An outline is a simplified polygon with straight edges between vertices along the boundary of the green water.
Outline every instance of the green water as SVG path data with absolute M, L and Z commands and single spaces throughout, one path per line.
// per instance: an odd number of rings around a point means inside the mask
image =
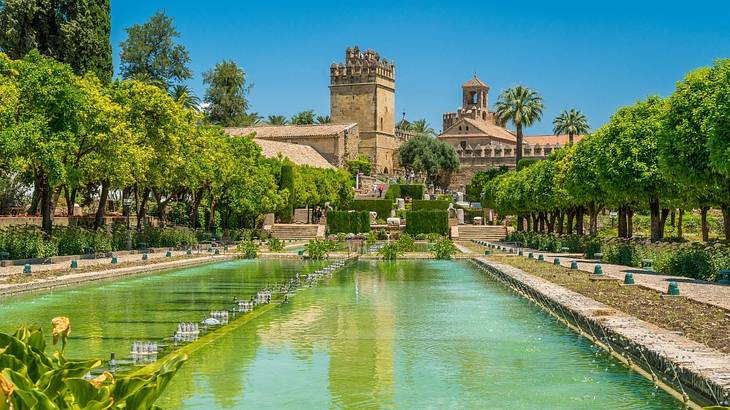
M 200 322 L 212 311 L 230 308 L 233 297 L 247 298 L 269 283 L 287 280 L 297 272 L 306 273 L 324 266 L 325 262 L 312 262 L 265 260 L 251 260 L 228 262 L 183 269 L 175 271 L 91 284 L 72 288 L 63 288 L 53 291 L 0 299 L 0 331 L 12 333 L 19 324 L 41 325 L 49 335 L 51 319 L 56 316 L 68 316 L 72 322 L 71 340 L 66 352 L 69 357 L 89 358 L 93 357 L 107 359 L 111 351 L 116 353 L 118 358 L 123 359 L 129 355 L 132 343 L 136 340 L 161 341 L 174 333 L 178 322 Z
M 298 292 L 288 304 L 279 306 L 194 353 L 158 403 L 164 408 L 214 409 L 225 408 L 288 409 L 351 408 L 586 409 L 681 409 L 681 404 L 593 346 L 465 262 L 420 261 L 356 262 L 322 286 Z M 126 350 L 133 339 L 167 336 L 178 320 L 195 320 L 213 308 L 218 309 L 235 295 L 249 294 L 276 275 L 281 278 L 317 267 L 293 261 L 237 261 L 103 284 L 3 300 L 0 325 L 4 330 L 26 319 L 46 324 L 53 315 L 66 314 L 72 318 L 75 354 L 102 355 L 111 350 Z

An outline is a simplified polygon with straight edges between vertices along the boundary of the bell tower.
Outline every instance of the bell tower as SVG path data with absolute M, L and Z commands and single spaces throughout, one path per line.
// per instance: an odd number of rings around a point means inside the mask
M 357 47 L 346 48 L 345 63 L 333 63 L 330 68 L 330 115 L 333 123 L 357 122 L 360 138 L 359 153 L 367 155 L 370 159 L 374 169 L 378 172 L 389 173 L 393 171 L 393 157 L 397 148 L 395 136 L 395 65 L 384 58 L 382 60 L 378 53 L 369 49 L 363 52 Z

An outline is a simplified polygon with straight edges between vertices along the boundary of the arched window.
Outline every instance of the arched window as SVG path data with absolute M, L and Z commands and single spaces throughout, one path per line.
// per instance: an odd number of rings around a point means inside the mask
M 475 104 L 476 105 L 478 101 L 478 94 L 479 93 L 471 91 L 473 92 L 470 92 L 470 100 L 471 104 Z
M 380 121 L 380 130 L 382 131 L 384 128 L 383 122 L 383 118 L 381 116 Z

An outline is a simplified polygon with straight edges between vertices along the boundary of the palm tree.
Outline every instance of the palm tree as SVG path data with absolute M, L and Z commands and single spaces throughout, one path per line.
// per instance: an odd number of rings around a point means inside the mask
M 499 97 L 495 107 L 497 117 L 500 123 L 505 124 L 510 121 L 516 128 L 517 140 L 516 165 L 522 159 L 523 145 L 523 127 L 528 127 L 541 119 L 543 107 L 543 101 L 541 96 L 536 92 L 524 86 L 519 85 L 503 91 Z
M 294 115 L 291 119 L 291 123 L 295 125 L 309 125 L 314 124 L 315 119 L 314 110 L 306 110 Z
M 410 131 L 414 132 L 415 135 L 421 135 L 434 136 L 435 132 L 433 128 L 432 129 L 426 119 L 420 119 L 410 123 L 409 128 Z
M 175 85 L 170 92 L 171 97 L 176 101 L 186 108 L 196 110 L 194 111 L 199 111 L 200 98 L 195 95 L 186 85 Z
M 272 125 L 284 125 L 288 124 L 288 120 L 285 116 L 281 115 L 269 115 L 267 118 L 266 123 Z
M 554 130 L 554 134 L 568 134 L 569 138 L 569 143 L 571 146 L 574 142 L 574 136 L 587 133 L 590 128 L 585 115 L 581 113 L 581 111 L 573 109 L 563 111 L 553 120 Z
M 323 115 L 318 115 L 315 120 L 315 123 L 318 124 L 327 124 L 331 123 L 331 119 L 330 116 L 326 115 L 322 116 Z

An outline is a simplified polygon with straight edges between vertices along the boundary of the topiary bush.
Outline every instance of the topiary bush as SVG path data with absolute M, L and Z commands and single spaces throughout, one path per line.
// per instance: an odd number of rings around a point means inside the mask
M 370 232 L 370 218 L 369 211 L 329 211 L 327 215 L 327 228 L 329 234 L 349 233 L 353 233 L 353 234 Z
M 425 210 L 447 210 L 449 206 L 450 202 L 439 200 L 412 200 L 412 211 Z
M 427 234 L 434 233 L 445 236 L 448 235 L 449 226 L 448 221 L 448 212 L 444 210 L 424 210 L 420 211 L 411 211 L 407 213 L 405 232 L 413 236 L 423 233 Z
M 393 201 L 389 199 L 368 199 L 366 200 L 354 200 L 350 205 L 350 210 L 363 211 L 372 211 L 377 212 L 377 217 L 384 219 L 390 217 L 393 205 Z M 329 219 L 329 212 L 328 217 Z

